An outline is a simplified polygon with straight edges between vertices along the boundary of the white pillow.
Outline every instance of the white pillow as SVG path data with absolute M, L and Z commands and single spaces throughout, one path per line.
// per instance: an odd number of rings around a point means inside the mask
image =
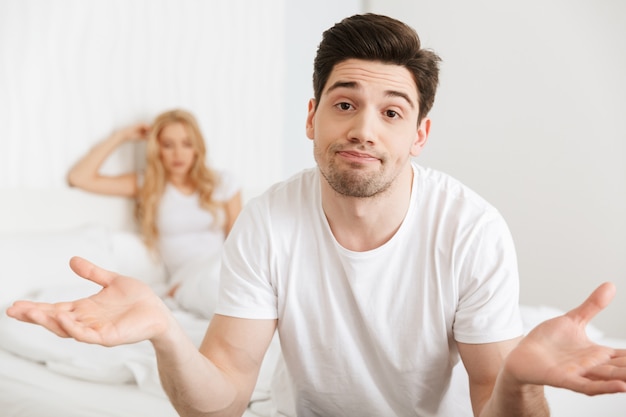
M 69 261 L 72 256 L 80 256 L 106 269 L 115 269 L 116 265 L 113 258 L 109 233 L 104 226 L 88 225 L 64 231 L 12 233 L 0 236 L 0 306 L 7 306 L 17 299 L 23 297 L 31 290 L 58 285 L 71 285 L 83 280 L 71 271 Z
M 173 298 L 181 309 L 191 312 L 207 319 L 212 318 L 217 305 L 219 286 L 221 258 L 221 252 L 201 256 L 187 262 L 176 271 L 171 278 L 170 285 L 180 284 Z
M 138 233 L 126 231 L 116 231 L 111 233 L 111 238 L 113 254 L 115 261 L 115 271 L 123 275 L 142 280 L 152 286 L 165 284 L 167 281 L 167 274 L 164 265 L 158 256 L 150 252 L 146 246 Z

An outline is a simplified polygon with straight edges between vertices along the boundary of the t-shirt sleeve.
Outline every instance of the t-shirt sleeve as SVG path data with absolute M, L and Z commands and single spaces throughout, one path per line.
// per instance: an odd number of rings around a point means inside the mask
M 252 200 L 244 208 L 225 242 L 222 257 L 222 262 L 220 278 L 220 288 L 216 312 L 218 314 L 242 318 L 261 319 L 274 319 L 278 317 L 277 308 L 277 296 L 271 281 L 271 261 L 270 242 L 271 236 L 268 216 L 262 215 L 263 210 Z
M 459 300 L 453 328 L 455 340 L 464 343 L 488 343 L 511 339 L 522 335 L 523 328 L 519 310 L 519 283 L 517 259 L 514 244 L 509 230 L 504 220 L 496 210 L 486 214 L 477 226 L 474 233 L 469 239 L 469 244 L 460 267 Z

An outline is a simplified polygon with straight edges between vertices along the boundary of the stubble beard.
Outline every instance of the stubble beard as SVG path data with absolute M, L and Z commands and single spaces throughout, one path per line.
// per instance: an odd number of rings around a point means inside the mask
M 378 195 L 389 189 L 393 179 L 385 179 L 384 172 L 386 157 L 380 157 L 380 170 L 372 172 L 365 169 L 362 164 L 356 163 L 351 163 L 347 169 L 341 169 L 337 164 L 334 156 L 339 147 L 331 147 L 328 152 L 331 157 L 326 167 L 320 164 L 321 159 L 319 151 L 316 147 L 314 151 L 316 160 L 321 173 L 333 190 L 339 194 L 347 197 L 362 198 L 370 198 Z

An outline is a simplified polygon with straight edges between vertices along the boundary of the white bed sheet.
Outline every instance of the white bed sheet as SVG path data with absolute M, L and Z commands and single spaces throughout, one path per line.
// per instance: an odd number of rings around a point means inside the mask
M 80 343 L 70 339 L 59 338 L 43 328 L 2 316 L 0 320 L 0 417 L 131 417 L 139 416 L 172 417 L 177 416 L 160 385 L 153 351 L 148 342 L 143 342 L 111 348 Z M 270 386 L 272 375 L 280 354 L 279 339 L 275 337 L 271 344 L 260 372 L 258 383 L 251 401 L 255 411 L 247 411 L 245 417 L 266 417 L 271 415 Z M 33 292 L 27 298 L 39 301 L 58 300 L 63 295 L 71 299 L 83 297 L 94 290 L 83 283 L 70 286 L 54 286 Z M 178 309 L 172 304 L 174 315 L 196 345 L 200 344 L 209 320 Z
M 127 384 L 104 384 L 74 379 L 49 370 L 43 365 L 19 357 L 0 349 L 0 404 L 3 417 L 106 417 L 135 416 L 176 417 L 177 413 L 166 398 L 140 391 L 137 385 Z
M 155 417 L 177 417 L 178 415 L 166 397 L 143 392 L 135 384 L 104 384 L 74 379 L 52 371 L 40 364 L 19 357 L 0 349 L 0 416 L 5 417 L 132 417 L 146 416 Z M 246 411 L 243 417 L 265 417 L 271 408 L 270 404 L 264 405 L 260 403 L 253 408 L 258 412 Z
M 20 357 L 0 348 L 0 417 L 122 417 L 129 416 L 176 417 L 176 413 L 164 394 L 155 390 L 153 384 L 130 383 L 126 384 L 95 382 L 72 378 L 70 374 L 56 371 L 48 365 Z M 626 394 L 619 394 L 590 397 L 546 386 L 546 394 L 554 417 L 586 417 L 590 416 L 619 417 L 626 415 Z M 244 416 L 249 417 L 267 417 L 280 415 L 293 416 L 290 406 L 278 413 L 276 409 L 279 397 L 286 387 L 269 387 L 280 350 L 276 337 L 269 351 L 268 365 L 263 367 L 258 381 L 265 381 L 265 386 Z M 560 311 L 547 307 L 523 307 L 522 311 L 526 330 L 532 328 L 539 322 L 558 315 Z M 587 330 L 590 337 L 599 343 L 618 348 L 626 348 L 626 339 L 607 338 L 601 331 L 590 325 Z M 181 320 L 181 324 L 188 323 L 185 328 L 192 331 L 192 339 L 199 339 L 205 328 L 206 323 L 186 320 Z M 453 384 L 459 384 L 459 393 L 467 389 L 467 377 L 460 366 L 453 379 Z M 47 346 L 49 355 L 53 354 L 55 344 L 49 341 L 41 343 Z M 4 331 L 1 336 L 14 335 L 18 333 Z M 20 323 L 28 328 L 39 329 L 35 326 Z M 66 340 L 49 335 L 57 342 Z M 70 351 L 79 347 L 77 342 L 67 340 L 76 344 Z M 24 348 L 15 353 L 26 353 Z M 4 346 L 7 340 L 0 340 Z M 155 379 L 153 375 L 145 380 Z M 56 352 L 64 350 L 57 347 Z M 270 394 L 277 398 L 270 399 Z

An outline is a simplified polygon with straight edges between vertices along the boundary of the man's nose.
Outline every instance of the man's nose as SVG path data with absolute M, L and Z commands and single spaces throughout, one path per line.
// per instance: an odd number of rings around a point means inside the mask
M 370 109 L 365 108 L 357 112 L 352 119 L 352 124 L 349 133 L 349 140 L 353 142 L 374 144 L 376 140 L 376 134 L 378 122 L 375 111 Z

